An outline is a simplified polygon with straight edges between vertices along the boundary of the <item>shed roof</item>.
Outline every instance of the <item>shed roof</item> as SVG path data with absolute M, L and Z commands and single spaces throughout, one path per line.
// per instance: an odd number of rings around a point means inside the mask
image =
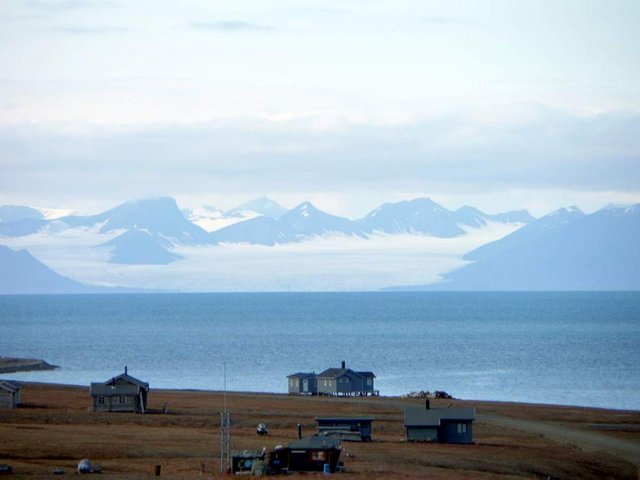
M 442 420 L 450 420 L 471 421 L 475 420 L 475 408 L 437 408 L 427 409 L 423 407 L 405 407 L 404 414 L 404 426 L 440 426 Z
M 334 437 L 325 435 L 316 435 L 318 434 L 292 442 L 287 446 L 291 449 L 320 450 L 335 448 L 339 448 L 340 444 L 340 440 Z

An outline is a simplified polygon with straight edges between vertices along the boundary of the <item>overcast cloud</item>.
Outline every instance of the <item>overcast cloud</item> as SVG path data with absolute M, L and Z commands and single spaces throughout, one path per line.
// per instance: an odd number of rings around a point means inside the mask
M 536 215 L 571 202 L 589 210 L 608 202 L 640 202 L 640 32 L 640 4 L 634 1 L 556 1 L 440 2 L 388 1 L 354 2 L 285 1 L 270 5 L 256 1 L 216 2 L 193 0 L 176 5 L 172 2 L 28 1 L 2 2 L 0 12 L 0 203 L 100 210 L 135 197 L 172 194 L 186 207 L 212 202 L 224 208 L 265 193 L 288 206 L 309 198 L 333 213 L 356 217 L 383 201 L 429 195 L 452 207 L 467 203 L 492 211 L 529 207 Z

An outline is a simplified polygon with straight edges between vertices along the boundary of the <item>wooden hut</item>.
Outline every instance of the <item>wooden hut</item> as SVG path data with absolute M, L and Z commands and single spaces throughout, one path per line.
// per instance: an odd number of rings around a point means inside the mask
M 147 406 L 147 397 L 149 390 L 149 384 L 128 375 L 127 367 L 125 367 L 125 372 L 103 383 L 91 383 L 90 388 L 90 392 L 93 402 L 93 411 L 98 412 L 126 412 L 145 413 Z
M 17 382 L 12 381 L 8 380 L 0 380 L 0 408 L 14 408 L 20 404 L 21 404 L 21 385 Z
M 404 414 L 404 423 L 406 430 L 407 440 L 413 441 L 472 444 L 473 440 L 472 424 L 475 419 L 475 408 L 430 408 L 428 399 L 425 407 L 405 407 Z

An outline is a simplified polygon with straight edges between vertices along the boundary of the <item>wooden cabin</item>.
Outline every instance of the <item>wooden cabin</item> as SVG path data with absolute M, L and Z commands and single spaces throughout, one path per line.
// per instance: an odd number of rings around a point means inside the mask
M 472 425 L 475 418 L 475 408 L 430 408 L 428 399 L 424 407 L 405 407 L 404 414 L 404 425 L 406 429 L 407 440 L 412 441 L 469 444 L 473 443 L 473 430 Z
M 372 424 L 373 418 L 365 417 L 316 417 L 316 421 L 318 426 L 318 433 L 335 436 L 344 441 L 352 440 L 359 441 L 371 441 L 372 437 Z
M 8 380 L 0 380 L 0 408 L 14 408 L 21 404 L 21 385 L 17 382 L 12 381 Z
M 145 413 L 147 408 L 147 397 L 149 390 L 148 384 L 129 375 L 125 366 L 125 372 L 103 383 L 91 383 L 90 388 L 90 392 L 93 402 L 93 412 L 124 412 Z
M 277 448 L 268 454 L 268 469 L 270 473 L 304 472 L 315 471 L 324 471 L 325 464 L 329 465 L 330 472 L 335 473 L 337 469 L 342 448 L 338 439 L 330 436 L 322 435 L 314 435 L 304 439 L 300 439 L 290 443 L 286 448 Z

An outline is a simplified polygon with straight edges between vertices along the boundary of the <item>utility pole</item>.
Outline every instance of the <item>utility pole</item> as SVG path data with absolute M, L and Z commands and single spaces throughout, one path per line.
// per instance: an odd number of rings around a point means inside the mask
M 227 404 L 226 368 L 226 362 L 223 362 L 224 389 L 223 400 L 224 404 L 220 419 L 220 473 L 223 474 L 230 469 L 231 465 L 230 444 L 230 419 Z

